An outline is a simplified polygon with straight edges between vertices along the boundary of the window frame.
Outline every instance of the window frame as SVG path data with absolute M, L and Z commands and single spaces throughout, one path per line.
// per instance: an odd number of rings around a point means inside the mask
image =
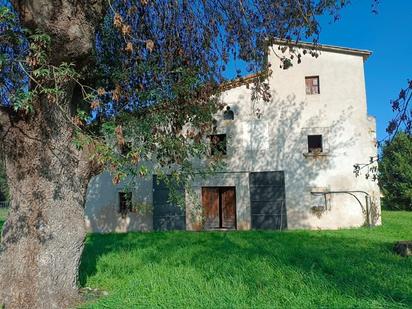
M 320 79 L 319 75 L 314 75 L 310 76 L 305 76 L 305 89 L 306 95 L 316 95 L 320 94 Z M 312 80 L 317 80 L 317 85 L 315 85 L 312 83 L 311 82 L 310 88 L 310 92 L 308 92 L 308 85 L 307 81 L 309 80 L 314 81 Z M 314 87 L 317 87 L 317 92 L 313 92 Z
M 132 192 L 128 191 L 119 191 L 118 194 L 119 201 L 118 208 L 119 212 L 122 216 L 123 218 L 127 216 L 128 213 L 133 211 L 133 204 L 132 202 L 133 196 Z
M 216 156 L 220 155 L 225 156 L 227 155 L 227 135 L 226 133 L 223 133 L 219 134 L 211 134 L 209 135 L 210 145 L 210 155 L 212 156 Z M 218 143 L 214 143 L 212 139 L 215 137 L 218 137 L 219 139 L 219 141 Z M 222 147 L 219 150 L 219 146 Z M 222 140 L 220 137 L 224 137 L 223 138 Z
M 229 107 L 231 106 L 227 106 L 225 111 L 223 113 L 223 120 L 227 120 L 232 121 L 234 120 L 234 111 Z
M 323 154 L 324 152 L 324 139 L 323 134 L 308 134 L 307 137 L 307 153 L 310 154 Z M 312 139 L 316 138 L 319 138 L 320 136 L 320 140 L 317 141 Z M 316 147 L 316 146 L 320 146 L 321 147 Z

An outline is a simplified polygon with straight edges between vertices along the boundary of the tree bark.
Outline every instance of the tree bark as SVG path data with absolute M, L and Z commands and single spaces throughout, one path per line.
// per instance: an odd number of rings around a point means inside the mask
M 6 168 L 11 197 L 11 207 L 9 216 L 3 228 L 0 258 L 0 298 L 7 308 L 64 308 L 76 302 L 78 269 L 85 235 L 83 208 L 87 187 L 92 171 L 92 167 L 84 151 L 77 150 L 73 143 L 73 130 L 66 118 L 66 113 L 43 98 L 37 106 L 35 114 L 25 119 L 8 115 L 8 122 L 3 118 L 3 149 L 6 159 Z M 66 93 L 71 94 L 72 86 Z
M 104 0 L 11 0 L 14 6 L 19 13 L 21 24 L 25 27 L 34 30 L 38 29 L 51 36 L 53 46 L 52 63 L 59 63 L 64 61 L 79 64 L 85 64 L 89 58 L 94 46 L 95 30 L 104 15 L 107 2 Z
M 48 100 L 47 96 L 40 97 L 34 103 L 34 113 L 27 115 L 18 114 L 3 107 L 0 119 L 1 146 L 5 156 L 7 177 L 11 195 L 11 207 L 8 219 L 3 227 L 0 251 L 0 304 L 7 308 L 66 308 L 75 304 L 78 299 L 78 291 L 77 284 L 79 265 L 85 239 L 84 208 L 87 186 L 94 170 L 85 151 L 77 149 L 73 143 L 73 127 L 69 120 L 73 116 L 76 106 L 73 96 L 74 85 L 69 83 L 64 86 L 65 97 L 56 102 Z M 58 65 L 63 61 L 72 62 L 79 68 L 86 64 L 92 51 L 95 29 L 104 13 L 102 0 L 12 0 L 13 4 L 19 13 L 22 25 L 31 29 L 40 29 L 52 37 L 52 51 L 50 63 Z

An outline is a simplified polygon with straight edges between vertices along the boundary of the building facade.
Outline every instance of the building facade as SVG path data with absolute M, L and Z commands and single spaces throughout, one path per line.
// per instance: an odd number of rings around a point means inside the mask
M 226 106 L 225 110 L 215 116 L 217 129 L 210 137 L 211 151 L 224 152 L 225 170 L 207 178 L 201 177 L 193 182 L 190 194 L 182 191 L 186 198 L 185 209 L 168 203 L 168 187 L 157 181 L 155 176 L 146 177 L 126 195 L 121 185 L 113 186 L 110 175 L 104 173 L 94 178 L 90 183 L 86 205 L 87 226 L 91 232 L 115 232 L 182 229 L 191 230 L 228 229 L 246 230 L 253 229 L 332 229 L 358 227 L 367 224 L 380 224 L 380 193 L 377 183 L 362 177 L 355 177 L 353 170 L 355 164 L 367 163 L 370 158 L 377 156 L 375 119 L 367 114 L 367 105 L 364 72 L 364 63 L 371 53 L 367 51 L 321 45 L 317 50 L 320 57 L 302 56 L 302 63 L 294 65 L 286 70 L 280 67 L 282 63 L 282 43 L 278 43 L 269 48 L 268 57 L 271 73 L 264 78 L 270 87 L 271 99 L 267 102 L 252 98 L 251 81 L 255 76 L 228 84 L 221 98 Z M 304 50 L 309 50 L 311 46 L 303 43 L 295 47 L 295 52 L 304 55 Z M 128 199 L 140 206 L 130 212 L 127 205 Z

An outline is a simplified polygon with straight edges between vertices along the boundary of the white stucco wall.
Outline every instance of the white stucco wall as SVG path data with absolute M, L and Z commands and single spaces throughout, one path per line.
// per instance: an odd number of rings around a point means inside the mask
M 285 171 L 286 203 L 288 228 L 331 229 L 361 226 L 366 221 L 360 206 L 354 197 L 342 194 L 333 194 L 328 196 L 328 210 L 321 213 L 313 213 L 312 206 L 318 206 L 323 201 L 310 193 L 314 190 L 333 191 L 367 191 L 373 198 L 379 211 L 379 189 L 376 183 L 354 175 L 352 166 L 357 163 L 368 163 L 370 156 L 377 156 L 375 120 L 367 114 L 363 56 L 339 52 L 322 51 L 320 57 L 303 56 L 301 64 L 296 64 L 287 70 L 279 69 L 280 61 L 271 50 L 268 57 L 272 72 L 268 80 L 272 97 L 270 102 L 251 101 L 251 89 L 245 85 L 226 91 L 222 96 L 222 101 L 236 113 L 233 121 L 223 120 L 223 112 L 215 116 L 218 121 L 217 133 L 226 133 L 228 145 L 226 162 L 228 174 L 220 174 L 205 180 L 196 181 L 193 185 L 195 196 L 201 202 L 201 186 L 236 186 L 237 229 L 250 229 L 250 205 L 248 172 L 271 171 Z M 112 185 L 108 176 L 104 174 L 91 181 L 86 210 L 90 229 L 94 231 L 106 231 L 151 230 L 151 215 L 131 214 L 129 220 L 121 218 L 117 211 L 117 189 Z M 324 149 L 325 155 L 317 157 L 303 155 L 307 150 L 307 134 L 322 134 L 324 139 Z M 143 180 L 136 190 L 136 198 L 150 204 L 152 200 L 152 185 L 150 180 Z M 320 94 L 306 95 L 305 76 L 319 76 L 320 84 Z M 196 209 L 191 201 L 187 198 L 187 228 L 197 230 Z M 364 205 L 366 198 L 361 194 L 356 194 Z
M 296 64 L 287 70 L 280 69 L 280 59 L 270 52 L 269 57 L 272 73 L 268 80 L 272 97 L 270 103 L 258 102 L 251 103 L 251 91 L 244 86 L 227 91 L 221 99 L 235 111 L 235 121 L 222 121 L 218 131 L 228 133 L 228 171 L 285 171 L 286 185 L 286 202 L 289 228 L 310 228 L 329 229 L 359 226 L 365 222 L 360 205 L 351 195 L 331 194 L 329 201 L 330 209 L 322 214 L 312 214 L 311 207 L 317 205 L 319 199 L 310 193 L 315 187 L 336 191 L 348 190 L 365 191 L 375 197 L 379 197 L 379 189 L 376 183 L 361 177 L 354 177 L 353 164 L 368 162 L 371 156 L 376 156 L 375 122 L 367 113 L 363 59 L 362 55 L 353 55 L 325 51 L 317 58 L 303 56 L 301 64 Z M 303 153 L 307 152 L 307 134 L 322 134 L 324 138 L 324 150 L 327 155 L 316 158 L 309 156 L 304 158 Z M 305 76 L 319 76 L 320 84 L 320 94 L 306 95 Z M 263 128 L 250 135 L 248 131 L 251 126 Z M 364 195 L 358 194 L 360 200 L 364 203 Z M 262 114 L 259 120 L 256 116 L 257 112 Z
M 148 231 L 152 230 L 153 221 L 152 220 L 152 202 L 153 198 L 152 185 L 152 177 L 141 178 L 138 183 L 127 189 L 132 192 L 132 201 L 138 211 L 130 213 L 123 217 L 119 211 L 119 192 L 123 192 L 125 184 L 114 185 L 112 181 L 112 177 L 107 171 L 93 178 L 89 184 L 85 208 L 86 224 L 88 231 L 101 233 L 114 232 L 143 231 Z

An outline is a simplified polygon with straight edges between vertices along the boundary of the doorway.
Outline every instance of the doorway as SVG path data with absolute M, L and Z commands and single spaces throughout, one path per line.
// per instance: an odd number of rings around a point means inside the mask
M 285 191 L 285 176 L 283 171 L 276 171 L 274 172 L 253 172 L 249 174 L 250 199 L 251 207 L 251 223 L 252 229 L 282 230 L 287 228 L 287 217 Z
M 236 229 L 236 191 L 235 187 L 202 187 L 202 202 L 204 221 L 204 229 Z

